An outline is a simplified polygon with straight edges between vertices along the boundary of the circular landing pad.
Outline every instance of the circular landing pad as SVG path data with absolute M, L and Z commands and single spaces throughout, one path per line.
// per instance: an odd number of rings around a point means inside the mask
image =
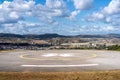
M 95 54 L 91 54 L 85 55 L 87 54 L 72 53 L 38 53 L 34 54 L 24 54 L 20 55 L 20 58 L 26 59 L 37 60 L 83 60 L 97 57 L 97 55 Z
M 0 56 L 0 71 L 76 71 L 99 70 L 116 70 L 120 69 L 120 52 L 114 51 L 109 51 L 91 50 L 51 50 L 29 51 L 23 50 L 25 51 L 19 51 L 2 53 L 1 51 Z

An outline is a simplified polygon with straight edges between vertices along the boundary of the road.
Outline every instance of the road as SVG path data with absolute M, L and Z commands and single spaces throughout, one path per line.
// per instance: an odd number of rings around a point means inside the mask
M 27 71 L 35 71 L 42 72 L 46 71 L 50 72 L 63 71 L 83 71 L 100 70 L 119 70 L 120 68 L 120 52 L 114 51 L 109 51 L 91 50 L 45 50 L 35 51 L 21 50 L 17 50 L 19 51 L 14 51 L 0 52 L 0 71 L 8 71 L 6 72 L 13 71 L 18 71 L 22 72 Z

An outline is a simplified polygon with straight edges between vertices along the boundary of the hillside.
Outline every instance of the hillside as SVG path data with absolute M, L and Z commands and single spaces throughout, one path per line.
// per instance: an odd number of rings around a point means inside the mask
M 30 34 L 26 35 L 14 34 L 4 33 L 0 33 L 0 37 L 3 38 L 23 38 L 34 39 L 38 38 L 36 39 L 44 39 L 57 38 L 71 38 L 69 37 L 74 38 L 74 37 L 79 38 L 120 38 L 120 34 L 113 34 L 99 35 L 82 35 L 68 36 L 56 34 L 43 34 L 39 35 L 33 34 L 34 35 Z
M 34 35 L 30 35 L 32 34 L 25 35 L 15 34 L 1 33 L 0 32 L 0 37 L 3 38 L 23 38 L 34 39 L 38 38 L 36 39 L 47 39 L 51 38 L 64 37 L 68 37 L 66 36 L 55 34 L 48 34 Z

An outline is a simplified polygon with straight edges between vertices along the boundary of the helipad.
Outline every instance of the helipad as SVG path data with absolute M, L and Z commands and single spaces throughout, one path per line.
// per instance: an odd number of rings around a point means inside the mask
M 120 52 L 112 51 L 108 51 L 90 50 L 44 50 L 36 51 L 18 50 L 20 51 L 5 52 L 1 52 L 0 55 L 0 71 L 78 71 L 95 70 L 113 70 L 120 69 Z
M 77 53 L 31 53 L 27 54 L 24 54 L 20 55 L 20 58 L 26 59 L 37 60 L 82 60 L 92 58 L 94 58 L 98 55 L 94 54 L 90 54 L 88 55 Z
M 75 56 L 73 54 L 69 53 L 64 53 L 60 54 L 56 53 L 48 53 L 41 55 L 44 57 L 56 57 L 54 56 L 61 57 L 70 57 Z

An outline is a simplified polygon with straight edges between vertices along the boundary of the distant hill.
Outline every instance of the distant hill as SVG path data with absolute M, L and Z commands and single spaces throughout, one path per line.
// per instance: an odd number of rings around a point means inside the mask
M 101 35 L 78 35 L 75 37 L 87 38 L 120 38 L 120 34 L 105 34 Z
M 55 34 L 46 34 L 36 35 L 32 35 L 30 34 L 26 35 L 12 34 L 4 33 L 0 33 L 0 37 L 7 38 L 28 38 L 32 39 L 30 38 L 35 39 L 36 38 L 41 39 L 45 39 L 54 38 L 61 37 L 59 38 L 64 37 L 68 37 L 66 36 Z
M 74 37 L 83 38 L 120 38 L 120 34 L 113 34 L 99 35 L 81 35 L 71 36 L 67 36 L 56 34 L 46 34 L 36 35 L 32 34 L 34 35 L 30 34 L 26 35 L 14 34 L 4 33 L 0 33 L 0 37 L 5 38 L 27 38 L 32 39 L 30 38 L 34 39 L 38 38 L 36 39 L 44 39 L 57 38 L 70 38 Z
M 120 38 L 120 34 L 110 34 L 107 36 L 111 37 Z
M 24 36 L 23 35 L 15 34 L 4 33 L 0 33 L 0 37 L 9 38 L 24 38 Z
M 42 34 L 40 35 L 23 35 L 24 37 L 29 38 L 36 38 L 43 39 L 56 38 L 61 37 L 59 38 L 64 37 L 68 37 L 66 36 L 55 34 Z
M 101 35 L 78 35 L 75 37 L 87 38 L 105 38 L 107 36 Z

